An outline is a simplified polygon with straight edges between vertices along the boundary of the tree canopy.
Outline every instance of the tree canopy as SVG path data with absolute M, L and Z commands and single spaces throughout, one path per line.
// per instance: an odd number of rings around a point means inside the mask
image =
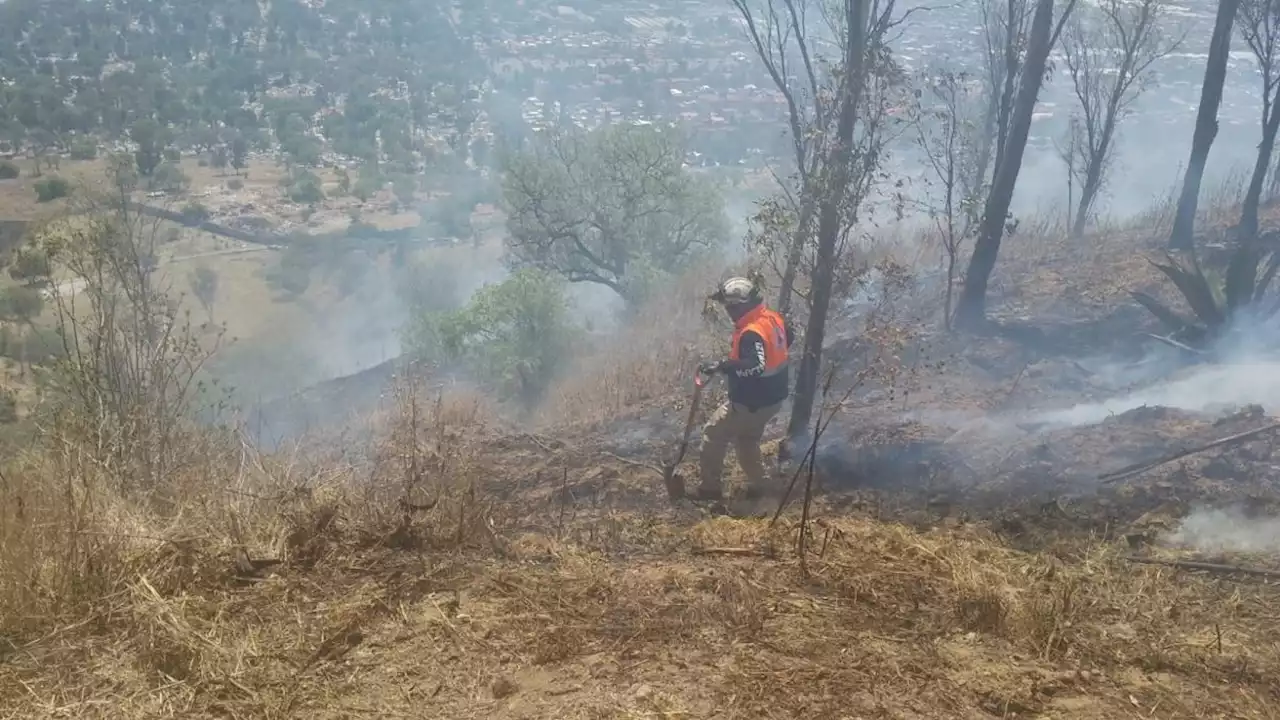
M 507 248 L 514 263 L 560 274 L 571 282 L 592 282 L 607 286 L 632 303 L 642 298 L 654 277 L 677 271 L 703 252 L 728 240 L 729 228 L 722 201 L 711 182 L 685 168 L 685 147 L 681 136 L 675 129 L 640 125 L 611 125 L 589 132 L 566 128 L 549 132 L 504 158 L 503 199 L 508 218 Z

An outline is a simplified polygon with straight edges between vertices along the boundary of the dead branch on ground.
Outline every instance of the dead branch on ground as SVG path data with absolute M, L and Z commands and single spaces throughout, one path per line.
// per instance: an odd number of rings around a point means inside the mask
M 1179 560 L 1170 560 L 1132 556 L 1123 556 L 1124 560 L 1139 564 L 1158 565 L 1182 569 L 1199 570 L 1209 572 L 1228 574 L 1243 574 L 1257 577 L 1274 578 L 1280 578 L 1280 570 L 1276 570 L 1199 561 Z
M 1153 461 L 1132 464 L 1111 473 L 1099 475 L 1098 480 L 1109 483 L 1128 478 L 1177 460 L 1209 449 L 1234 445 L 1273 430 L 1280 429 L 1280 421 L 1265 426 L 1226 437 L 1198 446 L 1183 449 Z

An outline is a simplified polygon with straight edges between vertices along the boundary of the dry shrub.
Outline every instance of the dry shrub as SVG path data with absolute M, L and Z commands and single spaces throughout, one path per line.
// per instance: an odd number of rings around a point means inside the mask
M 459 548 L 477 543 L 487 546 L 499 541 L 493 530 L 498 504 L 488 491 L 489 474 L 483 445 L 501 430 L 497 410 L 487 397 L 472 391 L 427 386 L 413 369 L 398 379 L 393 390 L 393 405 L 373 421 L 379 438 L 373 450 L 371 477 L 354 488 L 363 516 L 359 523 L 367 533 L 365 541 L 403 548 Z
M 76 616 L 109 614 L 124 607 L 139 573 L 147 573 L 154 588 L 164 596 L 225 583 L 241 570 L 244 559 L 277 558 L 296 516 L 307 514 L 325 493 L 334 473 L 305 468 L 288 458 L 263 459 L 228 433 L 191 431 L 183 435 L 186 452 L 181 472 L 173 472 L 147 493 L 128 492 L 68 437 L 52 437 L 45 447 L 22 456 L 5 468 L 0 493 L 0 632 L 21 638 Z
M 715 346 L 704 326 L 704 304 L 719 278 L 713 268 L 699 267 L 679 278 L 669 287 L 658 293 L 613 335 L 604 339 L 587 354 L 579 358 L 550 389 L 537 417 L 543 424 L 572 423 L 590 423 L 613 418 L 667 396 L 673 388 L 685 388 L 698 361 L 711 355 Z

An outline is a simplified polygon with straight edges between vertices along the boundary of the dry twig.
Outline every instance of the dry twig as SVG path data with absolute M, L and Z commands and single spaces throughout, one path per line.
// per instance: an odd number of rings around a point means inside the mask
M 1132 464 L 1111 473 L 1099 475 L 1098 479 L 1103 482 L 1109 483 L 1128 478 L 1177 460 L 1209 449 L 1237 444 L 1276 429 L 1280 429 L 1280 421 L 1265 426 L 1226 437 L 1201 445 L 1190 448 L 1186 448 L 1153 461 Z
M 1280 570 L 1276 570 L 1199 561 L 1179 560 L 1171 560 L 1133 556 L 1124 556 L 1125 561 L 1141 564 L 1158 565 L 1183 569 L 1197 570 L 1227 574 L 1243 574 L 1257 577 L 1280 578 Z

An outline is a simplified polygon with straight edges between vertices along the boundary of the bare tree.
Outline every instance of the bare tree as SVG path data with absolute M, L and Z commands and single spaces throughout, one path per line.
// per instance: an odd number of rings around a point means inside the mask
M 1215 24 L 1210 43 L 1191 151 L 1169 241 L 1169 247 L 1174 250 L 1191 250 L 1200 189 L 1209 153 L 1218 131 L 1217 115 L 1223 94 L 1233 26 L 1241 0 L 1219 0 Z
M 917 99 L 911 120 L 917 146 L 923 155 L 926 163 L 926 184 L 932 187 L 921 204 L 932 222 L 943 247 L 946 278 L 944 305 L 944 327 L 951 329 L 953 294 L 958 258 L 962 247 L 980 222 L 982 199 L 986 189 L 982 153 L 990 146 L 984 127 L 982 90 L 970 75 L 943 70 L 922 72 L 916 92 Z
M 1073 237 L 1081 237 L 1097 198 L 1107 179 L 1118 125 L 1129 112 L 1134 101 L 1154 83 L 1150 71 L 1153 64 L 1179 47 L 1183 36 L 1168 36 L 1161 26 L 1166 13 L 1165 0 L 1102 0 L 1085 11 L 1075 13 L 1067 25 L 1062 40 L 1062 54 L 1080 107 L 1070 129 L 1068 170 L 1072 184 L 1080 187 L 1080 193 L 1071 227 Z
M 811 235 L 816 196 L 810 185 L 823 156 L 817 144 L 823 139 L 817 130 L 829 127 L 834 108 L 829 75 L 812 45 L 812 38 L 825 19 L 821 12 L 812 11 L 810 0 L 730 0 L 744 22 L 748 36 L 760 60 L 785 102 L 793 156 L 794 189 L 783 182 L 785 207 L 795 215 L 794 220 L 786 222 L 784 258 L 780 270 L 781 280 L 776 308 L 783 315 L 789 314 L 806 241 Z M 774 201 L 762 209 L 761 215 L 767 224 L 778 228 L 782 204 Z
M 155 249 L 160 241 L 161 221 L 134 212 L 130 198 L 139 182 L 131 158 L 120 156 L 110 159 L 111 186 L 106 193 L 86 193 L 78 200 L 82 217 L 49 225 L 39 237 L 39 244 L 69 281 L 67 290 L 53 284 L 51 298 L 66 361 L 60 364 L 55 380 L 61 427 L 83 439 L 96 455 L 94 459 L 111 472 L 124 490 L 155 489 L 178 465 L 186 423 L 205 389 L 199 379 L 204 363 L 216 349 L 220 335 L 209 348 L 195 334 L 155 270 Z
M 984 174 L 1000 164 L 1008 133 L 1015 92 L 1023 63 L 1032 14 L 1030 0 L 980 0 L 979 8 L 983 23 L 980 35 L 980 48 L 983 55 L 984 81 L 987 104 L 984 120 L 983 144 L 979 156 L 980 171 Z
M 817 215 L 817 230 L 813 269 L 810 274 L 810 313 L 805 333 L 803 354 L 797 375 L 788 435 L 791 439 L 807 433 L 815 398 L 830 303 L 836 289 L 837 265 L 852 228 L 856 226 L 883 156 L 882 137 L 878 130 L 890 93 L 887 87 L 896 72 L 886 45 L 887 35 L 903 18 L 894 19 L 895 0 L 843 0 L 829 15 L 842 54 L 833 95 L 835 124 L 834 135 L 820 134 L 822 159 L 819 170 L 809 180 Z M 860 126 L 862 142 L 857 142 Z
M 956 324 L 973 328 L 985 322 L 986 289 L 997 259 L 1028 137 L 1033 114 L 1046 70 L 1048 56 L 1062 28 L 1074 9 L 1077 0 L 1067 0 L 1056 26 L 1054 20 L 1054 0 L 1037 0 L 1021 68 L 1017 94 L 1009 118 L 1009 133 L 1000 146 L 991 187 L 983 211 L 983 219 L 966 274 L 964 287 L 957 307 Z
M 1280 46 L 1280 0 L 1242 0 L 1238 11 L 1241 35 L 1254 56 L 1260 78 L 1262 106 L 1261 121 L 1261 138 L 1251 179 L 1242 208 L 1239 230 L 1243 237 L 1254 237 L 1258 230 L 1258 213 L 1264 182 L 1271 163 L 1277 132 L 1280 128 L 1280 69 L 1277 63 Z

